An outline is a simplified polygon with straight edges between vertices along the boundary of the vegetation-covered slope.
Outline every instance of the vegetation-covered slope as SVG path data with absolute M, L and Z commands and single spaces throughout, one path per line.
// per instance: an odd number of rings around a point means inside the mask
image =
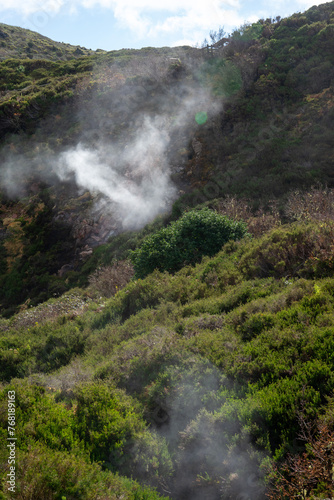
M 286 194 L 296 188 L 307 189 L 318 183 L 332 187 L 333 143 L 333 63 L 332 2 L 285 19 L 263 20 L 234 32 L 225 45 L 211 52 L 190 47 L 115 51 L 82 56 L 68 60 L 20 59 L 18 51 L 0 63 L 0 127 L 3 138 L 0 153 L 2 166 L 3 233 L 9 240 L 2 252 L 4 262 L 13 263 L 3 269 L 8 281 L 12 272 L 28 286 L 12 305 L 31 299 L 37 302 L 69 288 L 61 276 L 54 288 L 41 283 L 36 287 L 27 275 L 21 249 L 29 255 L 30 242 L 25 238 L 20 216 L 25 224 L 40 216 L 34 207 L 44 205 L 47 193 L 50 224 L 62 222 L 69 235 L 63 248 L 52 249 L 42 274 L 55 275 L 65 264 L 75 272 L 81 269 L 79 254 L 106 240 L 112 230 L 115 234 L 124 230 L 117 210 L 91 212 L 97 205 L 98 198 L 88 182 L 79 193 L 75 188 L 73 173 L 59 184 L 59 168 L 54 166 L 55 160 L 65 152 L 80 145 L 97 156 L 110 163 L 110 158 L 121 158 L 115 168 L 122 169 L 125 183 L 131 154 L 141 166 L 129 177 L 136 182 L 141 178 L 139 172 L 148 157 L 151 167 L 157 163 L 165 173 L 169 170 L 176 190 L 169 199 L 169 203 L 184 193 L 174 205 L 173 218 L 178 218 L 186 207 L 231 194 L 252 200 L 256 209 L 278 199 L 278 206 L 284 206 Z M 161 133 L 149 141 L 159 145 L 154 153 L 139 148 L 138 133 L 144 123 L 149 124 L 146 136 L 153 131 Z M 5 310 L 13 312 L 6 297 L 0 297 Z M 13 205 L 11 200 L 16 198 L 20 198 L 20 205 Z M 49 229 L 57 234 L 59 227 Z
M 56 60 L 63 60 L 76 58 L 85 55 L 92 54 L 94 51 L 81 47 L 54 41 L 36 32 L 29 30 L 0 23 L 0 60 L 4 60 L 10 58 L 20 58 Z
M 2 399 L 5 409 L 8 390 L 16 391 L 18 449 L 23 451 L 24 469 L 20 468 L 18 485 L 23 489 L 35 466 L 35 450 L 50 458 L 58 483 L 48 480 L 50 464 L 38 462 L 42 476 L 30 486 L 34 495 L 38 490 L 62 494 L 67 498 L 75 498 L 75 488 L 83 488 L 82 498 L 89 497 L 88 486 L 76 482 L 71 492 L 72 478 L 64 479 L 57 463 L 64 459 L 74 467 L 74 454 L 87 464 L 93 460 L 102 461 L 102 468 L 121 472 L 158 489 L 172 498 L 234 498 L 245 493 L 252 499 L 265 498 L 266 484 L 264 477 L 270 470 L 273 456 L 279 464 L 287 452 L 302 453 L 304 445 L 299 433 L 320 419 L 322 425 L 332 425 L 333 364 L 331 355 L 333 339 L 332 221 L 323 224 L 301 223 L 278 227 L 260 238 L 229 243 L 214 257 L 205 259 L 195 267 L 186 267 L 174 275 L 153 273 L 143 280 L 132 281 L 111 299 L 94 299 L 94 289 L 73 292 L 61 299 L 69 304 L 65 316 L 58 299 L 44 304 L 44 311 L 53 310 L 48 320 L 36 310 L 30 309 L 2 323 L 1 352 L 1 376 L 4 382 L 16 378 L 3 388 Z M 331 477 L 324 471 L 316 480 L 311 472 L 302 480 L 309 499 L 312 492 L 331 494 Z M 101 473 L 98 477 L 102 484 L 89 487 L 106 488 L 114 479 Z M 3 437 L 7 433 L 6 415 L 3 411 Z M 294 485 L 296 494 L 300 489 L 297 475 Z M 88 479 L 91 470 L 85 465 Z M 272 498 L 289 498 L 278 494 Z M 317 440 L 311 431 L 309 439 Z M 277 473 L 273 485 L 280 479 Z M 330 445 L 331 434 L 325 444 Z
M 37 56 L 24 52 L 30 32 L 12 31 L 12 47 L 7 36 L 1 37 L 9 51 L 0 64 L 1 190 L 0 264 L 0 331 L 1 427 L 2 443 L 8 436 L 8 391 L 15 391 L 17 452 L 16 489 L 21 498 L 56 499 L 90 498 L 249 500 L 323 499 L 333 495 L 334 440 L 333 389 L 333 243 L 334 239 L 333 150 L 333 1 L 286 19 L 266 19 L 242 28 L 211 48 L 142 49 L 89 54 L 57 54 L 59 47 L 42 52 L 45 39 L 36 37 Z M 0 448 L 3 478 L 8 472 L 8 448 Z M 5 480 L 0 496 L 11 499 Z M 0 36 L 12 28 L 1 25 Z

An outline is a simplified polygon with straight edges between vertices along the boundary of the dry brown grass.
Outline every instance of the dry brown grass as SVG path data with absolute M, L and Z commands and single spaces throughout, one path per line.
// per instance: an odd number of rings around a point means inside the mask
M 28 328 L 34 326 L 43 324 L 49 321 L 54 321 L 63 316 L 73 318 L 84 313 L 91 302 L 91 298 L 85 294 L 79 293 L 75 290 L 70 291 L 72 292 L 68 292 L 58 299 L 52 299 L 33 308 L 28 308 L 29 300 L 21 306 L 21 311 L 10 320 L 6 321 L 4 320 L 0 321 L 0 330 L 6 330 L 10 328 Z
M 130 281 L 135 273 L 131 262 L 127 260 L 122 261 L 117 261 L 112 265 L 99 268 L 89 277 L 90 288 L 94 291 L 99 293 L 105 297 L 112 297 Z
M 317 188 L 313 187 L 308 191 L 303 193 L 299 191 L 296 191 L 290 194 L 284 211 L 287 218 L 292 221 L 303 221 L 307 222 L 312 221 L 318 221 L 322 222 L 332 220 L 334 220 L 334 190 L 326 188 Z
M 316 429 L 313 429 L 311 425 L 302 418 L 301 432 L 299 438 L 308 444 L 306 450 L 302 455 L 293 456 L 289 456 L 286 462 L 279 467 L 275 466 L 273 471 L 271 488 L 266 495 L 271 500 L 282 500 L 296 498 L 308 500 L 309 499 L 324 498 L 333 494 L 334 442 L 334 433 L 331 427 L 324 423 L 319 423 Z
M 281 224 L 281 220 L 278 208 L 278 203 L 275 201 L 270 202 L 268 211 L 261 208 L 254 214 L 247 199 L 238 199 L 232 196 L 229 196 L 220 201 L 218 207 L 217 211 L 222 214 L 234 220 L 243 220 L 247 225 L 249 233 L 256 237 L 258 237 Z

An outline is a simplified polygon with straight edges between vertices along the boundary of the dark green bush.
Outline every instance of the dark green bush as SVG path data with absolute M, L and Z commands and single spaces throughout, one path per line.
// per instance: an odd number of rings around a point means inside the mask
M 145 239 L 139 248 L 131 252 L 131 258 L 138 278 L 142 278 L 156 269 L 163 271 L 174 272 L 180 269 L 185 265 L 198 263 L 204 255 L 211 256 L 218 252 L 225 243 L 230 240 L 238 240 L 247 234 L 246 225 L 242 222 L 233 220 L 205 208 L 200 210 L 189 211 L 176 221 Z
M 112 499 L 121 498 L 125 500 L 157 500 L 162 497 L 153 490 L 141 486 L 133 480 L 108 472 L 103 472 L 98 464 L 90 464 L 83 458 L 71 453 L 51 450 L 40 443 L 29 445 L 27 450 L 19 450 L 20 464 L 17 473 L 16 493 L 18 498 L 51 499 L 79 499 L 86 500 L 96 498 Z M 9 499 L 13 495 L 7 490 L 8 485 L 3 481 L 0 490 L 0 499 Z M 1 452 L 3 463 L 7 461 L 5 454 Z

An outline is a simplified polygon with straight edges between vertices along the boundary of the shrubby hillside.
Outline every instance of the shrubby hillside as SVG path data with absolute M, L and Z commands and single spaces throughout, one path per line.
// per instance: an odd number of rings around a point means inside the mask
M 284 500 L 293 498 L 324 499 L 333 495 L 334 439 L 333 388 L 334 297 L 333 256 L 334 233 L 333 138 L 333 73 L 334 5 L 333 1 L 285 19 L 260 20 L 220 39 L 223 33 L 211 33 L 212 45 L 197 49 L 189 47 L 95 52 L 63 46 L 27 31 L 0 24 L 1 60 L 0 64 L 1 194 L 0 256 L 0 396 L 1 442 L 8 438 L 8 391 L 15 391 L 17 454 L 16 482 L 18 499 L 133 499 Z M 2 478 L 8 473 L 8 448 L 0 447 Z M 1 484 L 0 498 L 11 498 L 5 479 Z
M 19 59 L 35 59 L 60 60 L 73 59 L 85 55 L 89 55 L 95 53 L 92 50 L 81 47 L 54 41 L 33 31 L 0 23 L 0 60 L 5 60 L 10 58 Z

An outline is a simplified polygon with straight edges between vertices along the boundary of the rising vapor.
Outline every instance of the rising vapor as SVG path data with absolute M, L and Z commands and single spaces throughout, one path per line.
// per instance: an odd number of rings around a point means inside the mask
M 108 144 L 105 139 L 94 145 L 83 140 L 77 146 L 62 153 L 53 163 L 53 170 L 62 181 L 75 180 L 78 187 L 88 190 L 92 193 L 103 195 L 104 210 L 112 214 L 121 224 L 123 229 L 138 229 L 153 219 L 156 215 L 167 211 L 177 196 L 177 189 L 171 180 L 171 157 L 176 154 L 173 150 L 173 140 L 180 130 L 188 129 L 190 123 L 195 126 L 196 109 L 206 109 L 210 115 L 218 111 L 217 106 L 206 92 L 198 91 L 194 94 L 190 92 L 176 111 L 170 95 L 163 107 L 167 112 L 153 116 L 145 115 L 134 118 L 134 133 L 128 134 L 129 142 L 121 146 L 116 142 Z
M 188 81 L 186 76 L 181 80 L 168 74 L 170 59 L 146 62 L 139 67 L 134 59 L 123 71 L 128 82 L 114 88 L 114 77 L 119 69 L 116 64 L 105 71 L 105 79 L 111 78 L 109 92 L 96 90 L 89 97 L 77 100 L 77 121 L 80 125 L 80 132 L 70 146 L 61 150 L 58 145 L 68 140 L 67 131 L 59 132 L 59 142 L 56 136 L 47 144 L 31 139 L 29 153 L 25 155 L 9 151 L 2 166 L 0 175 L 2 185 L 10 197 L 28 194 L 32 178 L 41 180 L 52 186 L 60 182 L 92 193 L 95 204 L 92 208 L 92 217 L 97 219 L 101 213 L 111 220 L 110 235 L 123 230 L 138 229 L 154 219 L 157 215 L 168 211 L 178 195 L 178 190 L 185 185 L 185 180 L 176 186 L 171 179 L 175 173 L 181 180 L 186 162 L 186 154 L 194 148 L 196 131 L 204 124 L 196 118 L 200 115 L 209 120 L 221 110 L 221 104 L 213 98 L 209 89 L 204 89 L 193 75 L 194 67 L 184 64 L 181 69 L 191 76 Z M 55 207 L 62 211 L 62 201 L 57 199 Z M 134 82 L 132 74 L 140 76 Z
M 121 220 L 124 229 L 134 229 L 142 226 L 159 213 L 165 211 L 177 192 L 170 180 L 170 171 L 165 153 L 169 142 L 168 132 L 164 128 L 163 118 L 150 119 L 146 117 L 138 134 L 133 142 L 127 145 L 122 152 L 118 146 L 99 145 L 96 150 L 81 143 L 74 148 L 62 153 L 55 163 L 54 170 L 59 176 L 61 180 L 70 180 L 73 175 L 78 186 L 103 195 L 105 202 L 105 209 L 115 212 Z

